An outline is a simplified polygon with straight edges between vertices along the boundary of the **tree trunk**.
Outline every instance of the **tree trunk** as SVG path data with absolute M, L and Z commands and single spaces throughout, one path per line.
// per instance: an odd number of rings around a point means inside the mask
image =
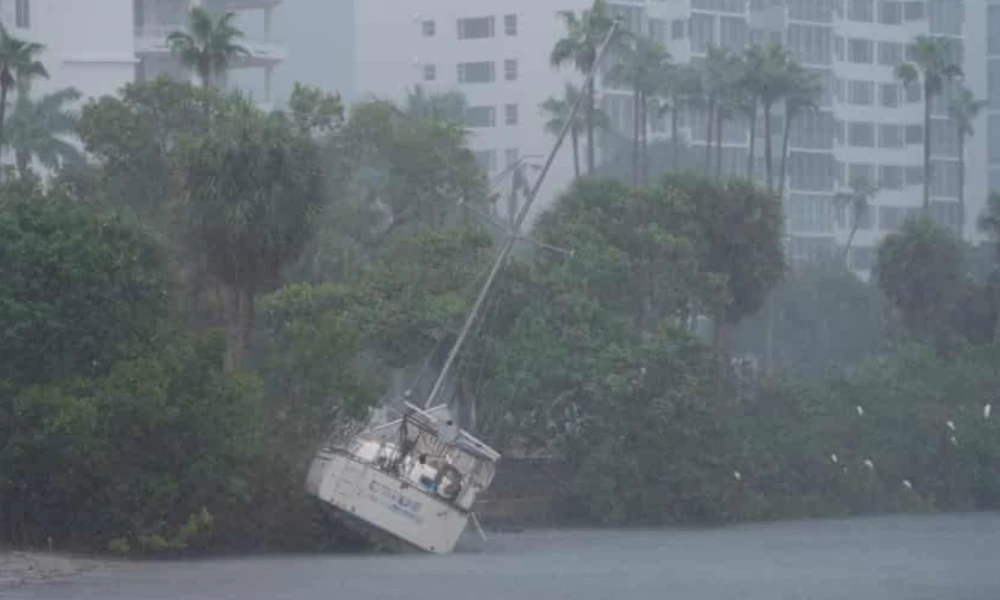
M 576 179 L 580 177 L 580 169 L 579 144 L 579 133 L 575 127 L 571 127 L 571 139 L 573 155 L 574 170 Z
M 791 126 L 793 119 L 793 114 L 786 114 L 783 133 L 781 152 L 781 159 L 780 176 L 778 184 L 778 195 L 779 199 L 783 199 L 787 170 L 787 163 L 788 149 Z
M 595 168 L 594 122 L 595 86 L 592 78 L 587 86 L 586 95 L 587 93 L 586 104 L 587 148 L 587 156 L 588 174 L 592 174 Z
M 31 156 L 31 152 L 21 149 L 15 149 L 15 163 L 18 173 L 21 177 L 25 176 L 30 168 Z
M 965 189 L 965 167 L 964 150 L 965 148 L 963 131 L 959 130 L 958 135 L 959 162 L 958 166 L 959 170 L 959 196 L 958 194 L 959 215 L 958 234 L 960 239 L 964 239 L 966 224 Z
M 6 82 L 6 78 L 1 76 L 4 81 L 0 81 L 0 155 L 5 146 L 5 142 L 4 138 L 7 103 L 10 85 Z M 0 180 L 2 180 L 2 168 L 0 168 Z
M 764 142 L 765 158 L 765 180 L 768 191 L 773 191 L 773 163 L 771 133 L 771 107 L 768 103 L 763 106 L 764 122 L 764 132 L 765 138 Z
M 632 185 L 637 186 L 639 182 L 640 144 L 639 134 L 640 129 L 641 94 L 637 85 L 633 90 L 633 120 L 632 143 Z
M 716 179 L 721 181 L 723 172 L 723 139 L 724 113 L 720 106 L 720 108 L 717 112 L 716 121 L 716 148 L 717 154 L 716 175 Z
M 671 133 L 673 150 L 672 163 L 672 171 L 676 174 L 679 169 L 679 149 L 680 141 L 678 137 L 679 121 L 679 110 L 676 104 L 672 107 L 671 114 Z
M 853 218 L 853 225 L 843 253 L 842 259 L 846 266 L 850 268 L 847 263 L 850 249 L 852 245 L 856 232 L 859 228 L 860 216 L 854 213 Z
M 747 165 L 747 178 L 753 182 L 754 176 L 755 141 L 757 120 L 756 115 L 756 103 L 755 101 L 753 111 L 750 117 L 749 142 Z
M 252 286 L 227 285 L 227 296 L 226 323 L 227 345 L 226 367 L 230 370 L 236 370 L 242 366 L 250 341 L 254 320 L 254 294 Z
M 925 83 L 924 90 L 924 101 L 925 107 L 924 116 L 924 181 L 923 210 L 926 215 L 929 211 L 931 176 L 931 135 L 930 131 L 931 115 L 931 97 L 929 88 Z
M 642 142 L 641 152 L 642 158 L 642 182 L 644 186 L 649 186 L 649 174 L 648 131 L 648 98 L 646 98 L 644 92 L 641 110 L 642 114 L 641 129 L 640 133 Z
M 711 173 L 711 156 L 713 133 L 713 125 L 715 109 L 715 103 L 713 98 L 708 101 L 707 112 L 706 139 L 705 142 L 705 160 L 704 173 L 706 177 L 709 177 Z

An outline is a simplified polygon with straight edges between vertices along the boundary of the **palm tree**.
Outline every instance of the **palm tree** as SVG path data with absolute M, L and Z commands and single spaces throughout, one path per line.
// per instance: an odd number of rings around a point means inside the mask
M 591 71 L 597 59 L 597 51 L 615 22 L 605 0 L 595 0 L 591 9 L 583 12 L 581 16 L 571 11 L 560 11 L 560 16 L 564 19 L 567 31 L 566 37 L 557 41 L 550 55 L 550 61 L 553 67 L 558 67 L 571 62 L 579 72 L 586 74 Z M 594 132 L 596 128 L 595 117 L 595 88 L 594 79 L 590 79 L 584 92 L 586 133 L 587 137 L 587 159 L 588 173 L 593 173 L 595 166 L 595 155 Z
M 743 53 L 742 60 L 742 75 L 739 85 L 741 98 L 739 109 L 749 121 L 749 143 L 746 172 L 746 177 L 752 180 L 754 176 L 755 152 L 755 146 L 758 111 L 761 97 L 760 82 L 760 73 L 762 72 L 765 59 L 765 50 L 760 44 L 754 44 Z
M 549 117 L 545 125 L 545 131 L 557 136 L 561 131 L 579 98 L 580 90 L 573 85 L 566 83 L 564 96 L 560 98 L 551 97 L 541 104 L 542 111 Z M 577 111 L 569 131 L 573 152 L 574 167 L 576 178 L 581 175 L 579 152 L 579 136 L 587 130 L 587 117 Z M 591 117 L 596 129 L 606 131 L 610 129 L 610 120 L 604 111 L 596 108 Z
M 666 64 L 663 71 L 661 88 L 668 100 L 660 109 L 671 111 L 671 137 L 673 149 L 672 164 L 672 169 L 675 173 L 679 167 L 680 148 L 679 125 L 679 117 L 686 109 L 697 109 L 701 104 L 701 75 L 697 68 L 690 64 L 677 65 L 671 64 Z
M 648 111 L 651 97 L 655 94 L 659 86 L 662 72 L 669 59 L 669 55 L 664 47 L 647 37 L 627 35 L 628 43 L 621 44 L 616 50 L 618 60 L 609 70 L 606 77 L 609 82 L 616 85 L 631 86 L 633 94 L 633 184 L 637 185 L 640 180 L 640 165 L 646 158 L 646 145 L 644 141 L 648 123 Z
M 23 176 L 29 171 L 32 158 L 37 158 L 44 167 L 55 169 L 69 165 L 82 165 L 85 161 L 84 156 L 78 148 L 65 139 L 75 134 L 79 121 L 79 116 L 76 111 L 66 108 L 66 104 L 75 102 L 81 98 L 80 92 L 72 88 L 66 88 L 33 101 L 28 95 L 19 94 L 15 108 L 9 120 L 5 145 L 14 151 L 18 172 Z
M 730 53 L 726 53 L 720 66 L 721 76 L 718 92 L 716 111 L 716 126 L 715 130 L 717 159 L 716 170 L 716 178 L 721 179 L 723 171 L 723 130 L 725 122 L 732 119 L 736 114 L 744 112 L 743 105 L 745 101 L 743 84 L 745 67 L 742 56 Z
M 982 100 L 976 100 L 973 94 L 969 89 L 962 87 L 959 91 L 957 97 L 953 99 L 948 108 L 948 113 L 957 130 L 959 154 L 959 236 L 964 237 L 966 222 L 965 189 L 965 158 L 964 154 L 966 138 L 974 135 L 973 123 L 988 103 Z
M 6 118 L 7 101 L 11 89 L 16 85 L 19 93 L 26 93 L 32 79 L 39 77 L 48 79 L 49 75 L 44 65 L 36 57 L 45 49 L 43 45 L 18 39 L 10 35 L 5 27 L 0 23 L 0 146 L 3 142 L 3 135 Z
M 878 186 L 866 177 L 858 177 L 851 181 L 851 188 L 849 192 L 840 192 L 835 195 L 834 200 L 838 207 L 845 211 L 849 210 L 851 215 L 851 230 L 843 252 L 842 260 L 846 262 L 852 243 L 861 220 L 869 212 L 871 203 L 878 191 Z
M 702 83 L 701 89 L 706 113 L 706 141 L 704 173 L 707 177 L 711 171 L 711 154 L 713 138 L 713 127 L 717 119 L 717 107 L 729 83 L 730 52 L 725 48 L 709 44 L 707 51 L 704 67 L 701 71 Z
M 191 9 L 189 15 L 189 32 L 175 31 L 168 35 L 167 41 L 170 48 L 184 66 L 193 70 L 198 76 L 205 88 L 212 87 L 228 69 L 235 58 L 248 55 L 248 50 L 235 41 L 243 37 L 243 33 L 231 23 L 236 15 L 230 11 L 213 20 L 212 15 L 202 7 L 196 6 Z
M 764 123 L 765 161 L 765 172 L 766 184 L 769 191 L 773 190 L 773 163 L 771 111 L 774 105 L 787 94 L 789 86 L 789 66 L 791 62 L 790 54 L 784 49 L 780 43 L 773 42 L 763 49 L 757 75 L 754 79 L 754 87 L 762 111 Z
M 787 72 L 787 80 L 788 86 L 785 92 L 785 119 L 781 151 L 781 165 L 778 186 L 778 196 L 783 198 L 787 168 L 788 147 L 790 138 L 790 132 L 795 119 L 804 111 L 817 109 L 822 93 L 822 85 L 817 74 L 803 68 L 800 64 L 794 62 L 789 64 Z
M 930 203 L 931 169 L 931 119 L 932 99 L 943 91 L 945 83 L 961 78 L 963 74 L 961 67 L 954 62 L 955 54 L 951 41 L 946 38 L 920 35 L 915 38 L 915 62 L 899 64 L 894 72 L 906 87 L 921 81 L 923 86 L 924 114 L 924 183 L 923 210 L 929 213 Z

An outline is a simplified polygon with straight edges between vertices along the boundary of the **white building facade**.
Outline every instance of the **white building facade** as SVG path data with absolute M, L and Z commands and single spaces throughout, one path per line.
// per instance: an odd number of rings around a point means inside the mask
M 848 257 L 851 268 L 864 275 L 871 271 L 876 243 L 922 205 L 924 104 L 918 85 L 906 90 L 895 77 L 895 66 L 912 58 L 912 42 L 918 34 L 952 38 L 967 76 L 964 82 L 978 97 L 985 97 L 984 54 L 963 51 L 970 41 L 979 44 L 975 12 L 968 15 L 962 0 L 651 0 L 644 6 L 642 28 L 665 43 L 676 61 L 702 60 L 710 43 L 739 53 L 752 43 L 779 40 L 798 61 L 819 75 L 824 87 L 819 109 L 799 115 L 792 125 L 785 185 L 786 228 L 789 257 L 796 262 L 830 255 L 845 245 L 853 217 L 837 207 L 833 195 L 848 190 L 852 180 L 863 175 L 880 186 L 874 205 L 862 220 Z M 958 227 L 959 164 L 957 131 L 946 115 L 953 86 L 933 105 L 931 211 L 937 222 L 950 227 Z M 971 231 L 987 190 L 984 135 L 967 141 L 966 169 L 967 232 Z M 723 167 L 730 173 L 745 173 L 749 131 L 745 119 L 738 118 L 724 126 Z M 623 131 L 631 131 L 631 100 L 605 97 L 605 107 Z M 696 149 L 705 142 L 705 116 L 686 114 L 686 135 Z M 779 107 L 772 137 L 777 169 L 784 119 Z M 763 139 L 757 138 L 755 158 L 758 175 L 763 171 Z M 665 129 L 660 122 L 650 135 L 654 137 Z
M 236 62 L 232 68 L 260 72 L 261 87 L 269 94 L 271 74 L 286 56 L 284 46 L 271 30 L 272 12 L 283 0 L 0 0 L 0 18 L 12 35 L 44 44 L 45 50 L 40 57 L 50 74 L 50 79 L 36 82 L 33 89 L 41 93 L 68 87 L 75 87 L 87 98 L 116 93 L 125 83 L 162 74 L 184 77 L 188 76 L 168 50 L 165 39 L 171 31 L 187 29 L 187 14 L 191 6 L 200 3 L 216 14 L 226 11 L 236 12 L 238 17 L 236 25 L 245 31 L 246 38 L 241 41 L 251 55 Z
M 412 0 L 403 7 L 398 0 L 359 0 L 355 2 L 355 100 L 362 101 L 375 97 L 400 101 L 418 84 L 428 91 L 461 91 L 468 101 L 467 123 L 471 145 L 481 165 L 494 176 L 520 159 L 541 164 L 555 142 L 554 136 L 545 132 L 546 117 L 539 108 L 548 97 L 563 97 L 566 82 L 580 83 L 582 77 L 569 66 L 556 70 L 549 63 L 554 42 L 565 34 L 565 25 L 557 13 L 562 10 L 582 11 L 592 3 L 588 0 Z M 533 216 L 573 179 L 572 153 L 568 139 L 559 153 L 532 212 Z

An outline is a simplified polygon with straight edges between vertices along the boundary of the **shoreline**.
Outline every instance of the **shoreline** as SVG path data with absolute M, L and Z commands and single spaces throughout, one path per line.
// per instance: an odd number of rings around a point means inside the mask
M 40 551 L 23 551 L 0 548 L 0 590 L 74 577 L 111 564 L 111 560 L 106 560 Z

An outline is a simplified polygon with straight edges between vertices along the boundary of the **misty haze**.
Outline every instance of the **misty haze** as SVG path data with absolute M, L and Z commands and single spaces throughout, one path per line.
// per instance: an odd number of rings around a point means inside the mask
M 357 598 L 526 599 L 994 600 L 1000 593 L 1000 422 L 1000 120 L 1000 0 L 0 0 L 0 597 L 20 600 Z

